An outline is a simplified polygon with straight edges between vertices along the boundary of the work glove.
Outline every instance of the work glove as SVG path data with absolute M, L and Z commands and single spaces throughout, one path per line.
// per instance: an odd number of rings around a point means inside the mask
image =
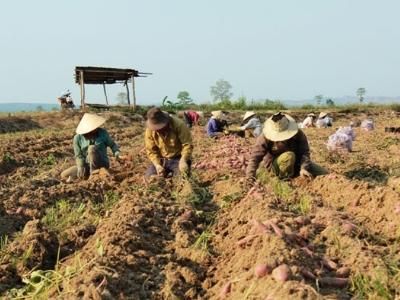
M 186 159 L 182 158 L 181 158 L 179 162 L 179 170 L 181 174 L 187 174 L 189 170 L 189 166 Z
M 309 178 L 309 179 L 313 178 L 313 175 L 307 170 L 303 168 L 300 171 L 300 176 L 305 178 Z
M 158 175 L 163 175 L 165 171 L 164 167 L 159 164 L 155 164 L 154 166 L 155 166 L 156 171 Z

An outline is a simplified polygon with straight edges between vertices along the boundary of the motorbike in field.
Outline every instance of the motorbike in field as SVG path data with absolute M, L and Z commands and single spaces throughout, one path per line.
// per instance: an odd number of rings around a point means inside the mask
M 66 95 L 64 95 L 58 98 L 59 104 L 60 102 L 61 110 L 71 110 L 75 108 L 75 106 L 73 102 L 72 97 L 68 94 Z

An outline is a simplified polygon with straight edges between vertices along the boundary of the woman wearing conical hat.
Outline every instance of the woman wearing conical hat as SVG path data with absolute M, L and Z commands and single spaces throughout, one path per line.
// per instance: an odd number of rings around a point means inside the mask
M 118 146 L 111 138 L 106 130 L 100 127 L 105 123 L 106 119 L 95 114 L 85 113 L 77 127 L 76 134 L 73 139 L 74 151 L 75 155 L 76 165 L 62 172 L 61 177 L 65 179 L 68 178 L 76 178 L 85 179 L 95 170 L 102 168 L 108 169 L 110 167 L 109 160 L 107 153 L 107 147 L 110 147 L 113 153 L 117 159 L 122 159 Z
M 212 111 L 211 113 L 212 115 L 207 124 L 207 135 L 210 137 L 217 137 L 223 134 L 224 130 L 228 125 L 226 119 L 226 115 L 220 110 L 216 111 Z
M 319 128 L 323 128 L 332 127 L 333 119 L 330 117 L 328 112 L 320 112 L 318 119 L 316 122 L 316 127 Z
M 244 116 L 243 118 L 242 125 L 240 128 L 242 130 L 251 130 L 251 134 L 255 137 L 258 137 L 262 132 L 262 127 L 261 122 L 259 118 L 255 112 L 251 111 L 247 111 Z
M 303 128 L 307 128 L 314 127 L 314 121 L 316 117 L 317 116 L 313 113 L 309 113 L 302 123 L 301 126 Z
M 264 124 L 263 134 L 258 137 L 255 145 L 252 151 L 249 163 L 246 172 L 246 176 L 252 182 L 256 176 L 256 172 L 261 161 L 265 162 L 265 166 L 270 169 L 281 179 L 287 179 L 299 175 L 310 178 L 327 173 L 323 168 L 311 162 L 308 141 L 304 133 L 299 129 L 297 124 L 291 116 L 280 112 L 270 117 Z

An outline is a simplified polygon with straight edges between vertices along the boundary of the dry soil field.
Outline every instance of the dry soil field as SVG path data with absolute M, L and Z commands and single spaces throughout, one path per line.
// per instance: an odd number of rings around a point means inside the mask
M 330 174 L 310 181 L 299 178 L 282 183 L 264 170 L 260 170 L 256 186 L 250 189 L 244 185 L 244 169 L 254 140 L 227 136 L 216 142 L 206 138 L 203 126 L 193 129 L 195 147 L 193 178 L 188 182 L 176 179 L 144 181 L 143 174 L 148 164 L 143 145 L 143 122 L 139 116 L 131 117 L 108 113 L 106 127 L 124 152 L 129 154 L 129 162 L 122 164 L 112 159 L 112 172 L 100 171 L 85 182 L 65 183 L 60 180 L 59 173 L 73 163 L 72 136 L 81 114 L 60 115 L 56 112 L 0 119 L 0 182 L 0 295 L 6 298 L 120 299 L 394 299 L 400 296 L 399 234 L 400 216 L 400 135 L 384 133 L 384 126 L 400 126 L 397 115 L 390 111 L 371 111 L 370 116 L 375 120 L 376 131 L 364 132 L 357 128 L 353 152 L 347 155 L 327 154 L 325 146 L 328 136 L 340 125 L 348 124 L 351 118 L 366 118 L 364 113 L 351 114 L 335 113 L 333 129 L 305 129 L 312 151 L 312 159 L 330 170 Z M 283 273 L 273 269 L 286 267 L 288 279 L 280 280 Z M 306 113 L 293 113 L 300 120 Z M 12 129 L 33 130 L 10 133 Z

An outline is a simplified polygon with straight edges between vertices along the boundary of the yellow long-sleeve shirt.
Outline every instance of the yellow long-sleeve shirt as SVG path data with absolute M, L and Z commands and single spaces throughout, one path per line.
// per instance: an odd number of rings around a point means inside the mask
M 147 155 L 153 164 L 160 164 L 161 158 L 168 158 L 168 159 L 180 156 L 187 160 L 191 158 L 193 147 L 192 142 L 192 138 L 191 133 L 188 127 L 180 120 L 174 117 L 171 117 L 170 128 L 167 134 L 163 136 L 156 131 L 151 130 L 147 128 L 145 134 L 145 143 Z

